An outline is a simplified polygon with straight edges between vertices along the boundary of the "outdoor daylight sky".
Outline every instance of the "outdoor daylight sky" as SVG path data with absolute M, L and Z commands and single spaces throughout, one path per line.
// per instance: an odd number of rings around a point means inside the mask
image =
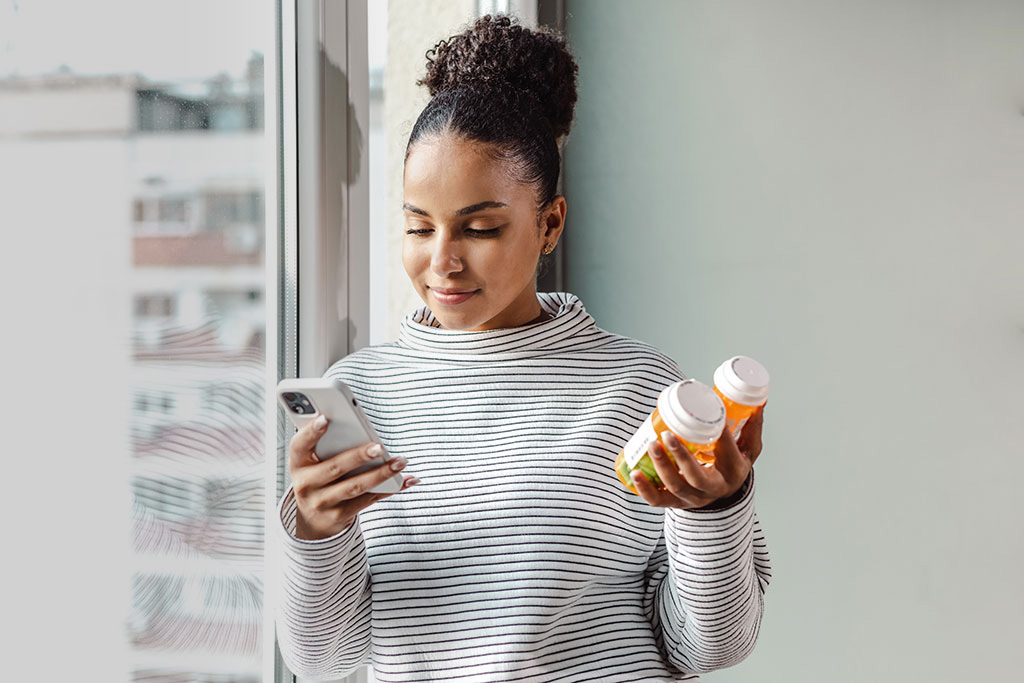
M 73 0 L 0 0 L 0 78 L 15 75 L 30 76 L 52 72 L 65 65 L 78 74 L 139 73 L 153 80 L 184 80 L 206 78 L 221 72 L 240 78 L 253 51 L 265 53 L 274 4 L 269 0 L 100 0 L 85 2 Z
M 269 0 L 43 0 L 0 0 L 0 78 L 15 75 L 28 76 L 50 73 L 65 65 L 75 73 L 88 74 L 139 73 L 153 80 L 186 80 L 207 78 L 221 72 L 241 78 L 251 52 L 268 53 L 269 22 L 273 20 L 274 3 Z M 385 27 L 387 0 L 369 0 L 370 26 Z M 370 65 L 384 64 L 386 41 L 370 39 Z

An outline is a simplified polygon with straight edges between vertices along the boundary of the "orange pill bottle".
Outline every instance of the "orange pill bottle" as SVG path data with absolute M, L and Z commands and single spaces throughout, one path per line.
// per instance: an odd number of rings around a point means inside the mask
M 730 430 L 734 438 L 738 439 L 745 423 L 766 401 L 769 389 L 769 374 L 762 364 L 751 358 L 744 356 L 734 356 L 718 366 L 714 373 L 714 390 L 721 399 L 726 409 L 726 428 Z
M 661 433 L 670 430 L 701 463 L 713 463 L 715 446 L 726 424 L 726 413 L 724 404 L 718 394 L 710 387 L 694 379 L 687 379 L 673 384 L 662 391 L 657 399 L 657 406 L 627 443 L 616 459 L 614 467 L 618 477 L 625 487 L 636 494 L 631 478 L 632 471 L 639 469 L 655 487 L 665 488 L 647 452 L 648 447 L 656 441 L 661 442 Z

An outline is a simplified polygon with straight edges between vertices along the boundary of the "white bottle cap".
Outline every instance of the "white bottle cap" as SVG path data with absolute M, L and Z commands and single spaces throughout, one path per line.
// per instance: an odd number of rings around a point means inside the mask
M 720 397 L 708 386 L 694 379 L 687 379 L 673 384 L 660 393 L 657 403 L 658 411 L 667 426 L 676 436 L 696 444 L 705 444 L 713 442 L 720 437 L 726 421 L 725 407 Z
M 745 356 L 735 356 L 720 365 L 714 372 L 714 383 L 723 394 L 731 400 L 744 405 L 753 406 L 759 405 L 766 400 L 769 390 L 769 375 L 767 371 L 760 363 L 753 359 Z

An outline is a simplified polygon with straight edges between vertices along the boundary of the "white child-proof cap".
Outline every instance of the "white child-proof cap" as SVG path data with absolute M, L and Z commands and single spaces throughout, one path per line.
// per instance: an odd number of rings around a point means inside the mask
M 769 375 L 764 366 L 754 359 L 744 356 L 734 356 L 720 365 L 714 372 L 714 383 L 723 394 L 731 400 L 744 405 L 755 406 L 759 405 L 766 400 L 769 390 Z
M 712 388 L 694 379 L 687 379 L 671 385 L 661 392 L 657 402 L 658 412 L 671 431 L 681 438 L 696 444 L 706 444 L 719 439 L 725 425 L 726 415 L 724 404 Z

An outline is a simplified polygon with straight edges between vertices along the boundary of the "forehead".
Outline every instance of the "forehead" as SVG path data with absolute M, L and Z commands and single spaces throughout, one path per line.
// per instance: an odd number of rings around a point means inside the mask
M 521 202 L 531 202 L 532 188 L 513 179 L 505 162 L 488 154 L 486 145 L 446 135 L 422 140 L 413 145 L 406 161 L 404 175 L 404 200 L 419 206 L 426 203 L 442 209 L 457 208 L 484 200 L 501 201 L 513 206 Z

